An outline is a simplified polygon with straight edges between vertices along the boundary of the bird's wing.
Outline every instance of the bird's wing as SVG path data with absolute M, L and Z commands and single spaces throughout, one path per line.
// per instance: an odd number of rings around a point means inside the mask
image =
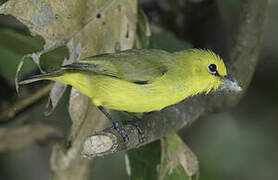
M 128 50 L 117 53 L 109 54 L 104 54 L 86 58 L 78 63 L 74 63 L 69 65 L 63 66 L 62 69 L 82 70 L 91 72 L 102 75 L 110 76 L 121 79 L 127 81 L 144 84 L 150 82 L 166 73 L 171 63 L 172 58 L 171 54 L 165 51 L 161 50 L 141 50 L 131 49 L 133 50 Z

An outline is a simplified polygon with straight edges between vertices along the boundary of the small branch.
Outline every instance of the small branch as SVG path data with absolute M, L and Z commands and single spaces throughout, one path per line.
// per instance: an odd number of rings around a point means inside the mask
M 61 133 L 62 131 L 56 127 L 45 124 L 39 123 L 35 123 L 37 124 L 29 124 L 25 125 L 15 128 L 0 128 L 0 151 L 4 151 L 15 150 L 19 149 L 28 144 L 34 141 L 38 141 L 44 144 L 48 144 L 49 143 L 48 139 L 48 135 L 52 135 L 49 137 L 51 142 L 61 139 L 62 135 Z
M 0 121 L 0 124 L 7 123 L 11 122 L 8 119 L 10 119 L 14 117 L 17 113 L 29 106 L 36 102 L 43 97 L 47 95 L 53 86 L 53 83 L 50 84 L 44 87 L 37 91 L 33 94 L 28 97 L 18 101 L 11 107 L 2 112 L 0 112 L 0 119 L 7 119 L 6 121 Z
M 116 130 L 112 127 L 105 130 L 88 137 L 84 142 L 83 147 L 83 151 L 80 153 L 84 156 L 82 157 L 90 158 L 96 156 L 100 156 L 104 155 L 109 154 L 123 150 L 127 148 L 122 138 Z M 126 132 L 129 136 L 129 140 L 128 149 L 134 148 L 138 146 L 139 142 L 138 135 L 139 135 L 137 130 L 135 126 L 129 125 L 125 125 L 124 128 Z M 147 128 L 144 126 L 146 126 L 148 121 L 143 121 L 143 128 Z M 148 144 L 148 141 L 144 142 Z M 152 138 L 148 138 L 146 139 L 150 139 Z M 149 132 L 151 131 L 146 131 Z
M 142 123 L 146 137 L 145 144 L 160 138 L 169 132 L 178 130 L 188 125 L 202 116 L 207 115 L 212 112 L 222 111 L 228 107 L 234 106 L 242 97 L 243 93 L 239 94 L 229 94 L 205 96 L 201 95 L 190 98 L 181 103 L 158 112 L 153 113 L 143 118 Z M 263 1 L 257 0 L 241 0 L 241 16 L 238 33 L 236 37 L 234 45 L 230 52 L 231 61 L 230 62 L 231 67 L 228 67 L 231 71 L 233 75 L 240 83 L 244 89 L 246 91 L 254 72 L 258 57 L 260 44 L 263 32 L 263 27 L 267 4 L 267 0 Z M 84 142 L 82 155 L 86 157 L 91 157 L 114 153 L 120 151 L 138 147 L 138 133 L 135 128 L 130 125 L 124 125 L 124 129 L 125 129 L 130 138 L 130 142 L 126 147 L 123 143 L 122 139 L 114 129 L 107 129 L 89 136 Z

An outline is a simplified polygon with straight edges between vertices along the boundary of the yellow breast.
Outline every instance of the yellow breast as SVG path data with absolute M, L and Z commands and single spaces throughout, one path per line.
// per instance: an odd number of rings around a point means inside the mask
M 93 78 L 91 78 L 91 92 L 94 92 L 91 97 L 94 104 L 98 106 L 102 106 L 111 109 L 123 111 L 134 112 L 148 112 L 162 109 L 170 105 L 175 104 L 183 99 L 184 95 L 181 90 L 178 90 L 178 87 L 169 86 L 165 86 L 167 82 L 163 79 L 159 80 L 154 83 L 142 85 L 120 80 L 121 79 L 112 78 L 105 76 L 96 76 Z M 161 85 L 164 84 L 164 86 Z
M 147 84 L 137 84 L 111 77 L 107 76 L 99 75 L 93 75 L 89 73 L 86 75 L 78 73 L 69 73 L 64 76 L 58 77 L 52 79 L 63 83 L 70 84 L 75 87 L 80 91 L 91 98 L 94 104 L 98 106 L 102 106 L 106 108 L 111 109 L 122 111 L 135 112 L 148 112 L 153 111 L 160 110 L 170 105 L 175 104 L 184 99 L 186 95 L 182 87 L 178 85 L 178 83 L 167 80 L 167 77 L 163 77 L 153 83 Z

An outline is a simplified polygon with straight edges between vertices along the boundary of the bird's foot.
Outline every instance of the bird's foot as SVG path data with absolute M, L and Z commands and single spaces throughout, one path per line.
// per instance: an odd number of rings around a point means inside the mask
M 134 128 L 135 126 L 138 132 L 138 139 L 139 143 L 138 146 L 142 145 L 143 144 L 145 140 L 145 136 L 144 131 L 142 124 L 141 119 L 140 119 L 136 117 L 136 118 L 133 119 L 135 120 L 129 121 L 126 122 L 134 126 Z
M 122 137 L 125 145 L 127 146 L 128 142 L 129 142 L 129 138 L 128 135 L 124 129 L 123 129 L 118 121 L 114 121 L 112 122 L 113 126 L 113 127 Z

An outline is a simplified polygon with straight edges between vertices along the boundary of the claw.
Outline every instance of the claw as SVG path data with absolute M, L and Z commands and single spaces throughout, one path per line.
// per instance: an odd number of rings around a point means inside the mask
M 135 121 L 128 121 L 128 123 L 129 123 L 134 126 L 135 126 L 138 132 L 139 145 L 137 146 L 139 146 L 144 143 L 145 139 L 144 130 L 142 126 L 141 121 L 140 119 L 135 119 Z
M 120 123 L 117 121 L 115 121 L 111 124 L 113 124 L 113 128 L 122 136 L 124 143 L 126 146 L 128 144 L 129 140 L 128 134 L 126 132 L 122 127 L 121 129 Z

